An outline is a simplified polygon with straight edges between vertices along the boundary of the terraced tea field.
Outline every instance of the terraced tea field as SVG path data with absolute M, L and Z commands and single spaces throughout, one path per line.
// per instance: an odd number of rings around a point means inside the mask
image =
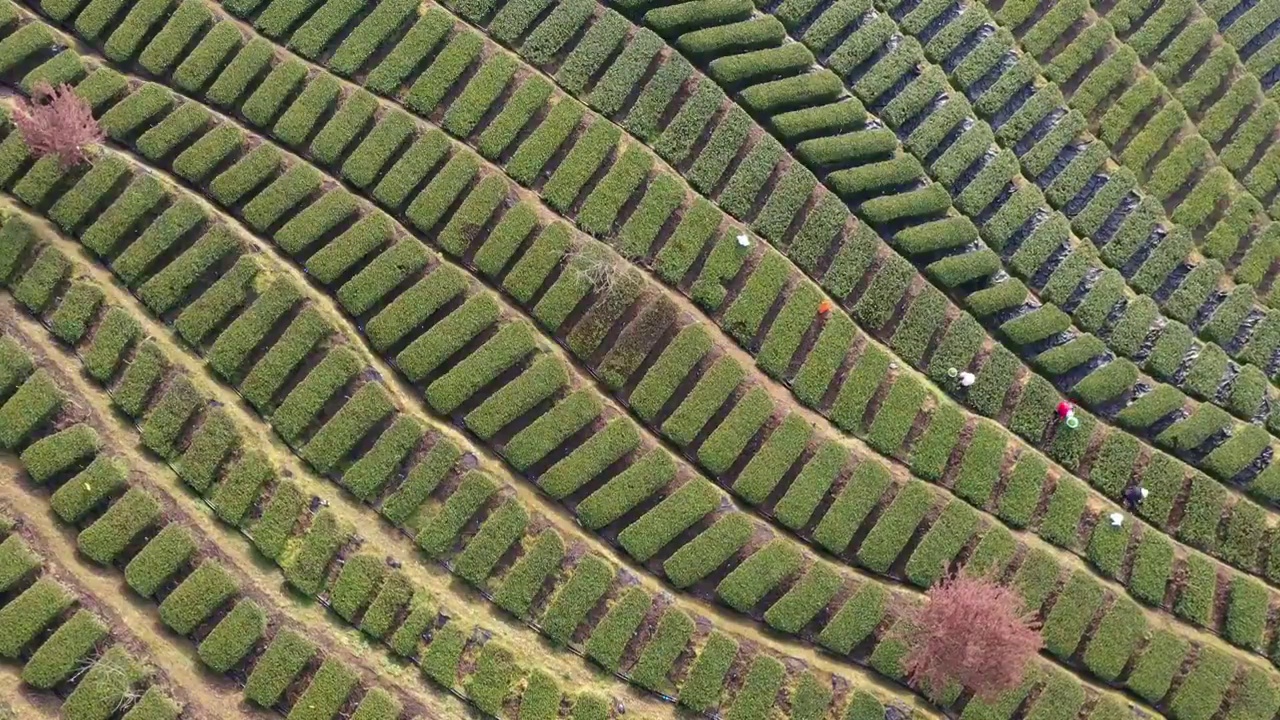
M 719 720 L 1273 720 L 1280 704 L 1280 0 L 319 0 L 0 0 L 0 681 L 0 719 L 161 720 L 284 716 L 288 720 L 713 718 Z M 1045 640 L 1020 687 L 992 700 L 960 685 L 922 689 L 908 680 L 902 626 L 949 573 L 992 577 L 1018 593 Z M 42 83 L 74 87 L 105 134 L 88 162 L 70 166 L 31 150 L 13 110 Z M 1150 493 L 1134 515 L 1120 509 L 1121 491 L 1137 482 Z

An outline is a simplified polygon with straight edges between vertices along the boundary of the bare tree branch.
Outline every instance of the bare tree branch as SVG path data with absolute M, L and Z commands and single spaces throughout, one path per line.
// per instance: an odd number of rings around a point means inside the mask
M 595 292 L 603 296 L 609 296 L 615 292 L 632 289 L 632 285 L 639 282 L 639 278 L 633 273 L 627 263 L 619 256 L 600 243 L 587 240 L 581 240 L 575 243 L 568 254 L 569 269 L 577 274 L 589 284 Z

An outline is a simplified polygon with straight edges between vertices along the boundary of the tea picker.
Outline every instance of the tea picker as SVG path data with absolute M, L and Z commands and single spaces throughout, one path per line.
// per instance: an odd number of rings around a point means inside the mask
M 1079 421 L 1075 414 L 1075 408 L 1070 402 L 1062 401 L 1057 406 L 1055 411 L 1059 419 L 1063 421 L 1068 428 L 1074 429 L 1079 426 Z
M 1132 512 L 1136 512 L 1141 503 L 1145 500 L 1149 493 L 1147 489 L 1138 484 L 1127 486 L 1121 495 L 1122 505 Z
M 1121 502 L 1123 507 L 1131 512 L 1136 513 L 1141 503 L 1145 500 L 1150 492 L 1139 484 L 1135 484 L 1127 487 L 1121 492 Z M 1112 526 L 1118 528 L 1122 526 L 1124 514 L 1116 511 L 1109 515 Z

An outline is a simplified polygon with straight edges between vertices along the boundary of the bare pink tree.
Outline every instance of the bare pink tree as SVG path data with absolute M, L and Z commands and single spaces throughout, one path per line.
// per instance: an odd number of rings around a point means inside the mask
M 43 81 L 36 84 L 29 100 L 19 100 L 14 112 L 14 122 L 30 150 L 35 156 L 55 155 L 65 169 L 86 161 L 92 148 L 102 141 L 103 133 L 87 101 L 75 94 L 71 86 L 64 84 L 55 89 Z
M 1022 598 L 1014 591 L 987 578 L 959 575 L 945 578 L 928 591 L 928 601 L 911 612 L 898 627 L 909 648 L 902 665 L 912 683 L 932 694 L 941 694 L 948 685 L 956 682 L 973 691 L 981 700 L 992 700 L 1020 685 L 1034 655 L 1038 653 L 1044 643 L 1033 615 L 1024 611 Z

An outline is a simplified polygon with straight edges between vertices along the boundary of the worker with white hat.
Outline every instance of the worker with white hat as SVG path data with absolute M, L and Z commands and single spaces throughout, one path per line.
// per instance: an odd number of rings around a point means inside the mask
M 1126 487 L 1121 496 L 1122 504 L 1124 507 L 1132 512 L 1137 512 L 1138 508 L 1148 495 L 1149 491 L 1140 484 L 1136 484 Z

